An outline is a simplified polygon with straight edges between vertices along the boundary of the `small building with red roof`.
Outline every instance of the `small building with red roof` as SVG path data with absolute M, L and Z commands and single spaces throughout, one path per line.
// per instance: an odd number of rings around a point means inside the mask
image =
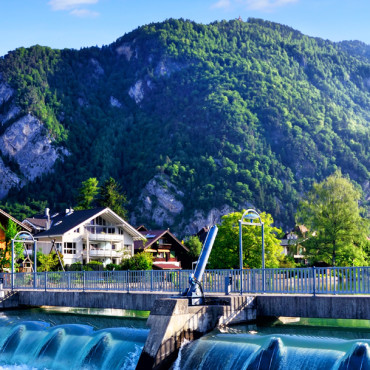
M 186 269 L 191 268 L 191 259 L 188 248 L 183 244 L 171 233 L 169 229 L 165 230 L 148 230 L 142 225 L 137 229 L 146 240 L 147 241 L 137 240 L 134 243 L 134 249 L 135 253 L 145 252 L 153 254 L 153 269 L 167 270 L 182 269 Z

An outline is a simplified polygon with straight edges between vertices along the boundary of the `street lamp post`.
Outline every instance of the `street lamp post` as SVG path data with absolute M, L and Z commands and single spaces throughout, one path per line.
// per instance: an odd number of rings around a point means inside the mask
M 14 287 L 14 250 L 15 242 L 24 244 L 25 243 L 31 241 L 33 242 L 34 264 L 34 288 L 36 288 L 36 276 L 37 266 L 36 245 L 36 241 L 32 235 L 32 234 L 26 231 L 20 231 L 15 235 L 13 239 L 11 239 L 11 288 L 13 291 Z
M 242 217 L 239 221 L 239 258 L 240 278 L 241 276 L 240 283 L 240 293 L 242 296 L 243 290 L 243 258 L 242 235 L 242 226 L 245 225 L 257 226 L 261 226 L 262 231 L 262 286 L 263 292 L 265 289 L 265 262 L 264 239 L 264 224 L 259 214 L 256 210 L 252 209 L 247 209 L 244 213 Z M 254 220 L 258 220 L 258 222 L 254 222 Z

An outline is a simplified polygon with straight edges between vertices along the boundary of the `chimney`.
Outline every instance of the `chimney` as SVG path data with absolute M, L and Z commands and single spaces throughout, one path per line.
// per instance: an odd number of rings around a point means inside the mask
M 65 215 L 67 215 L 67 216 L 73 213 L 74 209 L 73 211 L 73 208 L 69 208 L 65 210 Z
M 46 230 L 49 230 L 51 225 L 50 218 L 50 210 L 49 208 L 45 208 L 45 215 L 47 219 L 46 226 Z

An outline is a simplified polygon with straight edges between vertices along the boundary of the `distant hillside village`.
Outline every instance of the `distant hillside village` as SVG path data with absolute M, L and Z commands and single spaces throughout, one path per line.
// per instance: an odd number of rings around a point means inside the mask
M 179 240 L 169 229 L 161 230 L 148 230 L 143 224 L 135 228 L 109 208 L 100 207 L 91 209 L 81 210 L 66 209 L 61 212 L 52 212 L 48 207 L 43 214 L 38 214 L 20 221 L 0 209 L 0 251 L 2 256 L 0 269 L 8 272 L 10 268 L 9 227 L 15 232 L 24 231 L 31 234 L 36 241 L 38 261 L 38 270 L 45 271 L 67 269 L 71 270 L 130 269 L 149 269 L 166 270 L 191 269 L 199 254 L 201 245 L 207 234 L 208 228 L 204 227 L 195 235 L 189 238 L 198 242 L 198 251 L 191 250 L 184 242 Z M 282 252 L 285 256 L 291 256 L 297 262 L 305 262 L 298 243 L 300 239 L 298 235 L 303 235 L 308 231 L 303 227 L 286 234 L 280 243 L 283 247 Z M 33 249 L 34 243 L 30 241 L 23 244 L 17 254 L 17 271 L 22 272 L 33 272 Z

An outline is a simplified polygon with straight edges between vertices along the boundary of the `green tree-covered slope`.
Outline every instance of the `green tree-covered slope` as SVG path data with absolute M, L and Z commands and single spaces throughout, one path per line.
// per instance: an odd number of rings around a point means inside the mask
M 47 199 L 50 205 L 73 204 L 81 182 L 92 176 L 102 180 L 112 177 L 119 181 L 127 195 L 131 212 L 140 206 L 140 194 L 147 183 L 157 175 L 163 175 L 181 191 L 177 197 L 185 206 L 175 218 L 175 225 L 191 220 L 194 210 L 208 211 L 226 205 L 236 210 L 251 205 L 270 213 L 280 225 L 292 225 L 299 196 L 310 188 L 314 180 L 319 181 L 339 168 L 364 188 L 368 186 L 370 167 L 370 66 L 368 46 L 354 42 L 336 43 L 306 36 L 286 26 L 254 19 L 243 22 L 236 20 L 203 25 L 188 21 L 171 19 L 162 23 L 147 25 L 125 35 L 109 46 L 77 50 L 58 50 L 37 46 L 28 49 L 20 48 L 0 59 L 0 74 L 16 92 L 16 103 L 24 113 L 31 112 L 44 123 L 58 146 L 66 147 L 71 154 L 55 164 L 54 171 L 25 186 L 24 191 L 12 190 L 7 200 L 23 202 L 28 198 Z M 155 223 L 136 209 L 137 222 Z M 12 122 L 0 126 L 0 136 Z M 9 108 L 3 103 L 0 112 Z

